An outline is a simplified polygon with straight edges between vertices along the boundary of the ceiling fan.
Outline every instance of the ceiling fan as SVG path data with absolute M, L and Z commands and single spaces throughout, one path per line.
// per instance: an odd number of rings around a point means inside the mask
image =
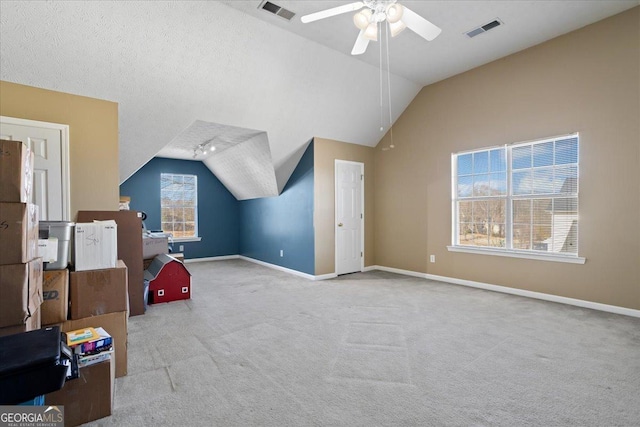
M 354 11 L 359 11 L 353 16 L 354 23 L 360 31 L 351 53 L 353 55 L 359 55 L 365 52 L 370 40 L 377 41 L 378 37 L 378 24 L 387 21 L 393 38 L 407 27 L 428 41 L 435 39 L 442 30 L 438 27 L 406 7 L 400 4 L 395 0 L 364 0 L 302 16 L 300 21 L 307 23 Z

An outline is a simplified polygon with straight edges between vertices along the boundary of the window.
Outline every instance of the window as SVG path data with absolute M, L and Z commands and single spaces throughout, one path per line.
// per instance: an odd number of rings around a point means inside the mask
M 534 258 L 578 258 L 578 133 L 561 137 L 455 154 L 452 155 L 453 185 L 453 246 L 448 249 L 475 252 L 488 252 L 512 256 L 516 254 L 529 254 Z
M 161 173 L 161 225 L 163 232 L 171 233 L 175 239 L 193 238 L 197 238 L 197 176 L 193 175 L 186 175 Z

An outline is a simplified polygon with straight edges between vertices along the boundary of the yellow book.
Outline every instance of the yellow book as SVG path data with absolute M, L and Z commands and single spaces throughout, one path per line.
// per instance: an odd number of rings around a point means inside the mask
M 71 347 L 79 344 L 101 338 L 96 330 L 92 327 L 87 327 L 89 328 L 85 328 L 72 331 L 66 333 L 67 337 L 67 345 Z

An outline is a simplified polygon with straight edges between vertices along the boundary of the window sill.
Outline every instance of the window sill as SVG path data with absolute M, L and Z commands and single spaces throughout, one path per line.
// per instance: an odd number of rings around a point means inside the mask
M 202 238 L 200 237 L 183 237 L 181 238 L 172 238 L 172 242 L 197 242 L 201 241 Z
M 510 250 L 499 250 L 484 248 L 457 246 L 447 246 L 448 251 L 453 252 L 457 252 L 499 256 L 508 257 L 557 262 L 580 264 L 584 264 L 586 262 L 586 258 L 582 257 L 562 255 L 549 255 L 542 253 L 535 253 Z

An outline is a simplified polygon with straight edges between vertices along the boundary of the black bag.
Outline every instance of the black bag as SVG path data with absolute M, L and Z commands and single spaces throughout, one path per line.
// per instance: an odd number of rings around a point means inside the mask
M 54 326 L 23 333 L 0 337 L 0 405 L 11 405 L 20 403 L 62 388 L 69 370 L 77 375 L 77 360 L 67 345 L 61 341 L 62 337 L 59 326 Z

